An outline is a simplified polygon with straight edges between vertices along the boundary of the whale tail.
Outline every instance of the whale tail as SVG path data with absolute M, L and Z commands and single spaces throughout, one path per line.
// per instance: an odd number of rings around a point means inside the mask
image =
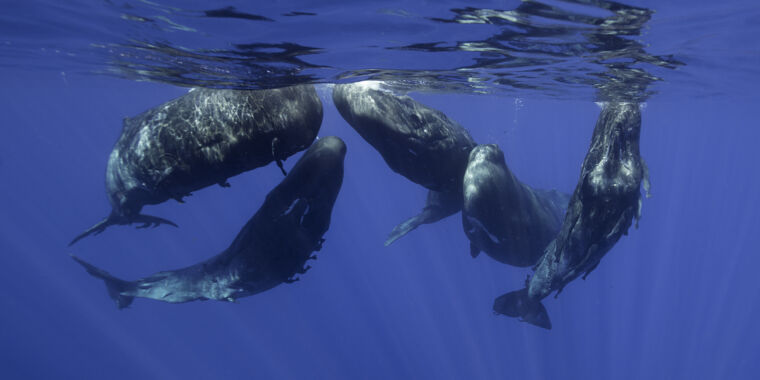
M 133 296 L 128 296 L 121 294 L 134 285 L 131 282 L 119 279 L 111 275 L 107 272 L 90 264 L 76 256 L 72 255 L 71 257 L 78 263 L 84 267 L 89 274 L 104 281 L 106 285 L 108 293 L 112 300 L 114 300 L 118 309 L 122 309 L 128 307 L 132 302 L 134 298 Z
M 176 223 L 166 219 L 150 215 L 140 214 L 134 216 L 128 217 L 123 216 L 113 212 L 109 216 L 94 225 L 75 237 L 67 246 L 71 246 L 80 240 L 90 235 L 96 235 L 104 231 L 108 227 L 112 225 L 123 225 L 135 223 L 143 223 L 138 228 L 156 227 L 162 224 L 166 224 L 178 227 Z
M 501 314 L 513 317 L 521 318 L 522 321 L 527 322 L 536 326 L 550 330 L 552 326 L 547 312 L 540 300 L 531 299 L 528 295 L 527 288 L 510 292 L 500 296 L 495 299 L 493 307 L 494 313 Z

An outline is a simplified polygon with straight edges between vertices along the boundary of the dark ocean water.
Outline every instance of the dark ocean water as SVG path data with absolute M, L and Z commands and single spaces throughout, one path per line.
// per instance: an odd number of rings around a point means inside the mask
M 757 379 L 760 375 L 760 255 L 760 213 L 757 105 L 760 100 L 760 6 L 749 0 L 721 2 L 639 1 L 626 5 L 611 2 L 425 1 L 386 2 L 274 1 L 262 6 L 242 1 L 75 1 L 2 2 L 0 21 L 0 111 L 2 118 L 0 153 L 0 379 L 293 379 Z M 116 310 L 101 282 L 88 275 L 68 256 L 74 253 L 126 280 L 196 263 L 224 250 L 282 176 L 273 164 L 230 179 L 231 188 L 211 187 L 194 193 L 183 205 L 172 201 L 145 209 L 181 225 L 143 230 L 119 226 L 67 248 L 68 241 L 109 211 L 103 183 L 107 157 L 120 133 L 122 119 L 184 94 L 190 86 L 267 88 L 305 82 L 316 83 L 325 108 L 320 136 L 338 135 L 348 144 L 344 181 L 320 257 L 300 280 L 232 304 L 212 301 L 173 305 L 138 298 L 129 309 Z M 395 224 L 420 211 L 427 191 L 391 171 L 377 152 L 346 124 L 332 104 L 329 83 L 382 79 L 464 125 L 478 143 L 498 143 L 515 175 L 534 187 L 573 191 L 599 109 L 595 102 L 613 99 L 643 103 L 641 150 L 651 173 L 652 197 L 644 200 L 641 226 L 622 238 L 587 280 L 573 281 L 558 298 L 545 300 L 554 327 L 550 332 L 491 312 L 493 298 L 520 286 L 530 270 L 506 266 L 484 255 L 472 260 L 459 214 L 418 229 L 387 248 L 382 243 Z

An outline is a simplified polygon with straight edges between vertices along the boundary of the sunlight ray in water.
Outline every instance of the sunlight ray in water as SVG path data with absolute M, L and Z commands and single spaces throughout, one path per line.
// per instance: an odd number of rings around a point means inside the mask
M 760 244 L 757 105 L 760 100 L 760 7 L 755 0 L 634 0 L 624 3 L 608 0 L 285 0 L 258 2 L 246 0 L 6 0 L 0 13 L 0 113 L 3 117 L 0 142 L 0 379 L 592 379 L 754 379 L 760 371 L 760 307 L 759 256 L 752 250 Z

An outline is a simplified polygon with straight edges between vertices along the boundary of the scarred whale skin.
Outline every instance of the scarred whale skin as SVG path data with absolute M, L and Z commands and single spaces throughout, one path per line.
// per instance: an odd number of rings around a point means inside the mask
M 547 313 L 540 301 L 554 291 L 558 293 L 570 282 L 582 275 L 586 276 L 596 268 L 602 258 L 628 230 L 634 220 L 640 219 L 641 201 L 641 184 L 648 195 L 649 184 L 647 167 L 640 155 L 639 146 L 641 116 L 638 103 L 609 103 L 604 105 L 595 127 L 590 147 L 583 163 L 579 181 L 572 196 L 559 234 L 548 246 L 534 269 L 536 273 L 527 281 L 525 289 L 504 294 L 495 300 L 493 309 L 496 313 L 521 318 L 525 321 L 550 330 L 551 324 Z
M 476 145 L 467 130 L 441 112 L 420 103 L 407 96 L 399 96 L 382 89 L 382 82 L 361 82 L 335 85 L 333 91 L 333 101 L 340 114 L 362 137 L 380 153 L 386 163 L 393 171 L 430 190 L 425 207 L 421 213 L 396 226 L 384 244 L 388 245 L 422 224 L 432 223 L 455 213 L 461 209 L 462 179 L 470 151 Z
M 535 265 L 547 245 L 558 233 L 569 197 L 556 191 L 537 190 L 519 181 L 506 164 L 503 152 L 494 144 L 476 146 L 470 154 L 469 162 L 464 176 L 462 221 L 464 230 L 471 243 L 471 253 L 474 258 L 480 251 L 484 251 L 492 258 L 503 263 L 516 266 L 530 266 Z
M 162 203 L 170 198 L 180 201 L 192 192 L 214 184 L 226 186 L 228 178 L 275 161 L 281 166 L 281 161 L 294 154 L 307 148 L 314 140 L 320 128 L 323 116 L 322 105 L 313 86 L 305 85 L 277 89 L 252 91 L 209 89 L 195 89 L 178 98 L 146 111 L 135 117 L 125 119 L 122 132 L 109 157 L 106 173 L 106 191 L 113 211 L 108 217 L 75 238 L 71 244 L 88 235 L 102 232 L 108 225 L 141 223 L 145 225 L 174 224 L 166 219 L 140 214 L 142 206 Z
M 312 257 L 313 252 L 321 249 L 324 235 L 329 228 L 332 210 L 342 184 L 344 159 L 346 152 L 345 144 L 338 137 L 327 137 L 318 140 L 309 148 L 283 181 L 268 194 L 262 206 L 242 229 L 229 247 L 217 256 L 203 262 L 182 269 L 161 272 L 133 281 L 121 280 L 79 258 L 73 257 L 92 275 L 105 281 L 109 295 L 120 309 L 129 306 L 135 297 L 147 298 L 172 303 L 179 303 L 197 300 L 209 300 L 234 301 L 239 298 L 256 294 L 272 288 L 282 283 L 288 283 L 299 280 L 293 276 L 304 273 L 311 267 L 303 265 Z

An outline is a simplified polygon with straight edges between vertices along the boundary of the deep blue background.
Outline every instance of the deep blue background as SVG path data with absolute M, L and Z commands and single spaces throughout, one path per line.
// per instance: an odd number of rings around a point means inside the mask
M 197 192 L 182 205 L 171 202 L 145 210 L 180 223 L 180 229 L 164 226 L 150 231 L 118 226 L 67 249 L 70 238 L 109 213 L 103 185 L 106 159 L 121 129 L 121 119 L 183 94 L 186 89 L 99 77 L 61 76 L 56 73 L 2 70 L 0 96 L 0 272 L 0 376 L 4 378 L 74 379 L 347 378 L 415 378 L 752 379 L 760 373 L 760 319 L 758 166 L 756 109 L 760 97 L 655 98 L 643 110 L 642 153 L 650 167 L 653 197 L 645 200 L 641 225 L 615 247 L 588 280 L 571 283 L 558 299 L 545 300 L 555 329 L 547 331 L 490 313 L 494 297 L 521 286 L 528 270 L 503 266 L 484 255 L 472 260 L 459 215 L 423 227 L 387 248 L 381 245 L 392 226 L 421 209 L 426 191 L 390 171 L 377 153 L 340 118 L 323 90 L 325 117 L 320 136 L 338 135 L 348 143 L 345 179 L 319 259 L 301 281 L 231 304 L 210 301 L 173 305 L 138 298 L 130 309 L 118 311 L 107 296 L 103 284 L 85 273 L 68 255 L 76 254 L 127 280 L 197 262 L 223 250 L 282 177 L 273 165 L 232 178 L 230 189 L 214 187 Z M 517 177 L 533 186 L 572 191 L 599 110 L 593 103 L 523 99 L 523 107 L 516 107 L 513 98 L 457 95 L 417 95 L 418 100 L 442 110 L 469 129 L 479 143 L 499 143 Z

